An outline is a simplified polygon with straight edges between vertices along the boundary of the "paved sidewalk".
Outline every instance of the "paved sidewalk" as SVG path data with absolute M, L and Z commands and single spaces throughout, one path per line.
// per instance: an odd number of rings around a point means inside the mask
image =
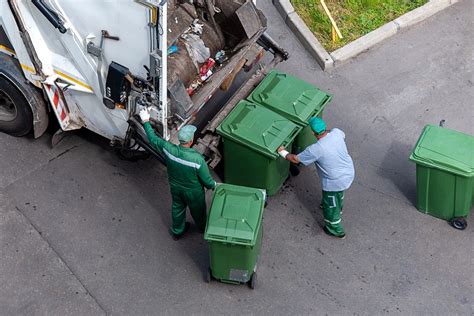
M 474 223 L 471 219 L 465 232 L 456 231 L 445 222 L 419 213 L 413 206 L 415 195 L 415 167 L 407 158 L 424 125 L 445 119 L 447 127 L 474 134 L 472 101 L 474 97 L 473 74 L 472 1 L 464 0 L 421 24 L 390 39 L 330 73 L 324 73 L 286 27 L 270 0 L 258 0 L 259 5 L 267 15 L 270 34 L 293 55 L 280 69 L 301 77 L 332 93 L 334 97 L 325 114 L 328 124 L 345 130 L 349 148 L 356 165 L 357 179 L 347 195 L 343 220 L 348 238 L 340 240 L 327 237 L 321 229 L 322 215 L 319 209 L 320 187 L 313 167 L 307 168 L 297 177 L 290 180 L 279 195 L 270 199 L 265 215 L 263 248 L 258 268 L 259 284 L 256 290 L 217 283 L 204 284 L 203 276 L 208 264 L 207 246 L 195 229 L 181 241 L 173 242 L 168 235 L 170 195 L 166 180 L 166 170 L 154 160 L 132 163 L 120 160 L 107 146 L 108 142 L 86 132 L 66 138 L 55 150 L 49 147 L 48 134 L 36 141 L 0 135 L 0 314 L 29 314 L 92 315 L 107 313 L 121 315 L 250 314 L 287 315 L 377 315 L 389 313 L 402 314 L 469 315 L 473 313 L 472 244 Z

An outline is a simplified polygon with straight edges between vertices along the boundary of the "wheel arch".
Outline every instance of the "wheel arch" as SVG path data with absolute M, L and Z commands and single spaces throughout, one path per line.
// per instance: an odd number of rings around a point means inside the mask
M 17 61 L 12 57 L 4 53 L 0 53 L 0 76 L 12 83 L 23 96 L 31 110 L 33 115 L 33 133 L 35 138 L 37 138 L 44 134 L 47 128 L 49 123 L 48 108 L 48 104 L 45 99 L 42 91 L 38 88 L 34 86 L 25 78 Z

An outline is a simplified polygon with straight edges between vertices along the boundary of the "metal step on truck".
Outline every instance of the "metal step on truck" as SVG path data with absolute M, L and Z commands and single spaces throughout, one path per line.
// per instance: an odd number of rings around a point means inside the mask
M 46 130 L 52 118 L 57 120 L 60 128 L 53 138 L 54 145 L 65 132 L 86 128 L 108 139 L 121 153 L 130 157 L 135 153 L 149 152 L 163 161 L 161 154 L 150 147 L 137 115 L 143 107 L 150 109 L 152 116 L 151 122 L 157 133 L 167 140 L 177 143 L 177 132 L 184 124 L 194 124 L 199 126 L 199 137 L 194 147 L 206 156 L 212 168 L 223 158 L 218 148 L 219 138 L 215 132 L 218 125 L 241 99 L 245 98 L 276 64 L 288 58 L 288 53 L 267 35 L 265 17 L 251 0 L 88 0 L 2 0 L 0 4 L 0 131 L 21 137 L 32 132 L 35 138 L 40 137 Z M 266 50 L 274 56 L 264 68 L 260 62 Z M 247 79 L 234 82 L 244 72 Z M 227 96 L 215 101 L 218 94 Z

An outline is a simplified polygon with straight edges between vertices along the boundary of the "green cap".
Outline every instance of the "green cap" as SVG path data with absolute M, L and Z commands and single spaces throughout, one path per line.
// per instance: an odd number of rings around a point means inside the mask
M 185 125 L 179 130 L 178 135 L 178 139 L 180 142 L 181 143 L 187 143 L 194 139 L 194 134 L 197 129 L 195 126 L 191 125 Z
M 319 134 L 323 133 L 326 129 L 326 124 L 321 118 L 317 117 L 312 117 L 309 121 L 309 125 L 310 125 L 312 130 L 317 134 Z

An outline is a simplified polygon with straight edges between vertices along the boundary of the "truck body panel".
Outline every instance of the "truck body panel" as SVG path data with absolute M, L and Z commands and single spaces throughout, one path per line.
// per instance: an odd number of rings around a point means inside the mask
M 135 117 L 142 108 L 149 108 L 152 117 L 151 124 L 162 137 L 176 143 L 179 127 L 197 120 L 213 122 L 213 118 L 205 115 L 221 113 L 222 108 L 229 109 L 232 105 L 209 103 L 211 108 L 201 111 L 220 87 L 227 90 L 238 72 L 253 65 L 261 56 L 264 48 L 275 54 L 279 50 L 273 45 L 261 44 L 266 28 L 266 19 L 251 0 L 201 0 L 192 2 L 173 0 L 123 0 L 117 1 L 101 0 L 7 0 L 0 3 L 0 53 L 8 54 L 17 58 L 26 80 L 42 90 L 63 131 L 84 128 L 89 129 L 128 149 L 150 149 L 141 127 Z M 201 132 L 205 134 L 213 133 L 212 128 Z M 168 47 L 175 47 L 174 52 L 168 53 Z M 204 58 L 196 54 L 205 51 Z
M 102 103 L 103 97 L 99 81 L 105 82 L 107 65 L 112 61 L 126 65 L 134 73 L 146 77 L 146 71 L 142 66 L 148 64 L 150 49 L 150 37 L 148 33 L 148 8 L 134 1 L 120 1 L 120 5 L 114 5 L 109 1 L 88 1 L 49 0 L 44 2 L 62 17 L 68 30 L 65 34 L 61 34 L 30 1 L 19 0 L 14 2 L 33 44 L 33 48 L 41 63 L 41 72 L 44 78 L 39 78 L 24 43 L 10 6 L 6 1 L 1 3 L 1 25 L 13 47 L 4 50 L 16 56 L 21 64 L 26 78 L 37 87 L 44 85 L 44 91 L 50 101 L 55 98 L 47 87 L 55 83 L 61 90 L 61 100 L 68 112 L 69 120 L 65 122 L 60 120 L 61 115 L 55 110 L 54 103 L 50 102 L 63 131 L 85 127 L 109 139 L 124 138 L 128 127 L 128 112 L 122 108 L 108 109 Z M 87 53 L 87 44 L 91 42 L 96 46 L 100 45 L 102 30 L 106 30 L 111 34 L 119 34 L 119 40 L 103 40 L 102 66 L 98 70 L 98 58 Z

